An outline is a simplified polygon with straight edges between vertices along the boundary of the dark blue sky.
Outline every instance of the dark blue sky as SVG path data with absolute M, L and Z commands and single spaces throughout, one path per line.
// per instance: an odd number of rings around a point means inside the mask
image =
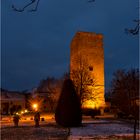
M 30 0 L 2 0 L 2 39 L 1 37 L 2 43 L 1 55 L 2 61 L 2 77 L 1 81 L 2 87 L 11 90 L 19 90 L 30 89 L 36 87 L 40 80 L 49 76 L 61 77 L 63 73 L 67 71 L 69 67 L 70 48 L 70 43 L 74 35 L 78 31 L 86 31 L 100 33 L 104 35 L 105 68 L 105 80 L 106 88 L 108 88 L 110 81 L 112 77 L 112 73 L 118 69 L 124 69 L 137 68 L 139 65 L 139 42 L 138 37 L 125 34 L 123 30 L 127 27 L 135 27 L 133 20 L 138 18 L 138 0 L 98 0 L 94 3 L 88 3 L 87 0 L 40 0 L 37 12 L 30 13 L 26 11 L 19 13 L 12 10 L 11 6 L 14 2 L 14 4 L 19 7 L 23 5 Z

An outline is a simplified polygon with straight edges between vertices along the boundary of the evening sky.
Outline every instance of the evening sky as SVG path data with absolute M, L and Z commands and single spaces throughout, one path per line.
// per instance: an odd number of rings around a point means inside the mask
M 138 68 L 139 62 L 139 47 L 138 36 L 133 36 L 125 34 L 124 29 L 128 27 L 128 28 L 135 27 L 134 19 L 138 19 L 138 0 L 97 0 L 92 3 L 88 3 L 88 0 L 40 0 L 37 12 L 27 12 L 30 8 L 21 13 L 13 11 L 11 7 L 13 3 L 16 7 L 22 7 L 25 3 L 31 0 L 1 0 L 2 6 L 1 5 L 2 10 L 2 33 L 1 44 L 2 72 L 1 87 L 11 90 L 18 90 L 31 89 L 37 86 L 40 80 L 48 77 L 49 76 L 60 77 L 69 69 L 70 53 L 70 44 L 73 37 L 77 31 L 82 31 L 100 33 L 104 34 L 104 46 L 105 68 L 105 81 L 106 89 L 110 88 L 109 87 L 113 72 L 114 72 L 118 69 L 125 69 Z

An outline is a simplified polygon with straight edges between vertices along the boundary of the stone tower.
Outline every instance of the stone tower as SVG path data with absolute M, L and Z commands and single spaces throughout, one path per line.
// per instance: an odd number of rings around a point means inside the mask
M 88 84 L 86 85 L 89 91 L 90 91 L 89 98 L 87 98 L 86 102 L 85 100 L 82 106 L 85 108 L 99 108 L 104 107 L 105 102 L 104 99 L 104 59 L 103 40 L 103 35 L 101 34 L 92 33 L 88 32 L 77 32 L 72 40 L 70 48 L 71 53 L 70 56 L 70 76 L 72 80 L 74 80 L 73 73 L 75 76 L 77 70 L 78 74 L 80 74 L 81 70 L 78 71 L 78 69 L 83 69 L 83 71 L 86 71 L 85 74 L 87 76 L 89 75 L 92 80 L 93 82 L 94 80 L 94 84 L 90 85 Z M 85 81 L 82 82 L 83 86 Z M 81 77 L 85 77 L 84 75 Z

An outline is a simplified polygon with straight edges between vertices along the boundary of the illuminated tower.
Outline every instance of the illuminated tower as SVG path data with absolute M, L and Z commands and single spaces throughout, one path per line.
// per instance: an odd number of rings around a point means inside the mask
M 98 108 L 103 107 L 105 103 L 104 98 L 104 59 L 103 40 L 103 36 L 104 35 L 100 34 L 85 32 L 77 32 L 73 39 L 72 40 L 70 48 L 71 53 L 70 56 L 70 76 L 73 81 L 74 77 L 71 75 L 73 75 L 73 71 L 75 71 L 74 73 L 81 67 L 89 74 L 91 79 L 97 82 L 94 82 L 94 85 L 86 85 L 90 92 L 90 94 L 91 98 L 88 98 L 88 100 L 84 102 L 83 107 L 86 108 Z

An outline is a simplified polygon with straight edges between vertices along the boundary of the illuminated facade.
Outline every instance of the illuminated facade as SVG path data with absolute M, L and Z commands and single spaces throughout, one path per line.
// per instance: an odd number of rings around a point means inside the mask
M 71 52 L 70 57 L 70 76 L 73 81 L 74 77 L 72 76 L 73 72 L 74 71 L 75 71 L 82 67 L 83 70 L 87 72 L 90 77 L 94 81 L 94 85 L 90 85 L 88 84 L 86 85 L 90 93 L 88 96 L 92 97 L 87 99 L 89 100 L 84 101 L 83 106 L 85 108 L 99 108 L 104 107 L 105 102 L 104 97 L 104 59 L 103 40 L 103 36 L 104 35 L 100 34 L 85 32 L 77 32 L 73 39 L 72 40 L 70 48 Z
M 1 104 L 0 109 L 0 113 L 3 115 L 13 114 L 16 110 L 22 110 L 26 108 L 26 98 L 25 94 L 19 92 L 9 91 L 1 89 L 1 96 L 0 100 Z

